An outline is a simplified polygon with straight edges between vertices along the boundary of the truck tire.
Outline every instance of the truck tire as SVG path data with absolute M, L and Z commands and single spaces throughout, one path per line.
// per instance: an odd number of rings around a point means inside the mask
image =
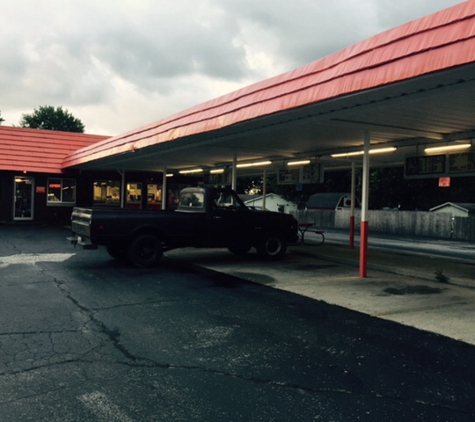
M 163 254 L 163 245 L 161 240 L 157 236 L 144 234 L 146 235 L 141 235 L 135 238 L 129 246 L 127 256 L 130 263 L 135 266 L 141 268 L 148 268 L 157 266 Z
M 267 260 L 279 260 L 283 258 L 286 252 L 287 246 L 286 242 L 284 238 L 280 233 L 275 232 L 273 233 L 269 233 L 263 236 L 259 241 L 256 246 L 257 251 L 259 255 L 263 258 Z

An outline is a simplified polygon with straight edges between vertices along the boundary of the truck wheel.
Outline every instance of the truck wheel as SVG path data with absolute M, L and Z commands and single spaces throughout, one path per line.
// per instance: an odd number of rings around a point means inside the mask
M 163 255 L 163 248 L 162 241 L 157 237 L 153 235 L 140 235 L 133 240 L 128 249 L 128 261 L 135 266 L 141 268 L 147 268 L 156 266 Z
M 228 250 L 233 253 L 240 256 L 246 255 L 250 250 L 252 248 L 252 244 L 242 243 L 232 245 L 228 246 Z
M 256 246 L 257 251 L 259 255 L 263 258 L 267 260 L 278 260 L 283 258 L 285 254 L 287 246 L 286 242 L 281 234 L 277 233 L 269 233 L 260 240 Z

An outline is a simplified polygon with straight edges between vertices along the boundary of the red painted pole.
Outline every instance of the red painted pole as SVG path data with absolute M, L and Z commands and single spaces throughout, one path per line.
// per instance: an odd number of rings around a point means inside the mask
M 351 216 L 350 219 L 350 249 L 354 249 L 354 245 L 355 227 L 355 216 Z
M 361 221 L 360 248 L 360 277 L 364 278 L 367 277 L 367 261 L 368 239 L 368 221 Z

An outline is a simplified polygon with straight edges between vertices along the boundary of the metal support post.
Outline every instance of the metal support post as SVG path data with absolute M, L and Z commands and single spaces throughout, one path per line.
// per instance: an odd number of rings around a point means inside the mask
M 361 227 L 360 242 L 360 277 L 365 278 L 367 275 L 367 262 L 368 240 L 368 220 L 367 213 L 368 215 L 369 183 L 370 160 L 369 156 L 370 144 L 370 132 L 366 129 L 364 137 L 364 149 L 363 166 L 362 189 Z
M 355 226 L 355 200 L 356 194 L 355 196 L 356 188 L 356 165 L 354 161 L 352 162 L 351 185 L 351 198 L 350 221 L 350 249 L 354 249 Z
M 126 207 L 126 203 L 127 187 L 125 181 L 125 171 L 123 170 L 118 170 L 118 171 L 121 176 L 120 204 L 120 208 L 124 209 Z
M 166 210 L 168 201 L 167 186 L 167 170 L 166 166 L 163 170 L 162 183 L 162 202 L 161 206 L 162 210 Z
M 233 158 L 232 169 L 232 181 L 231 186 L 233 190 L 236 190 L 237 184 L 237 153 L 235 153 Z
M 262 198 L 262 209 L 265 210 L 266 208 L 266 192 L 267 188 L 266 183 L 266 169 L 264 169 L 263 172 L 263 181 Z

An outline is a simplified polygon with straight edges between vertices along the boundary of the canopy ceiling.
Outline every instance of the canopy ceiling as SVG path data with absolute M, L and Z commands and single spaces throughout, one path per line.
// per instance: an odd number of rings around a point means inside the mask
M 398 151 L 385 155 L 371 155 L 371 164 L 381 166 L 403 165 L 405 156 L 419 152 L 426 146 L 475 138 L 475 1 L 471 0 L 380 34 L 337 53 L 290 72 L 250 86 L 135 130 L 81 149 L 68 156 L 63 163 L 64 168 L 90 169 L 145 170 L 156 171 L 182 169 L 195 167 L 212 168 L 230 164 L 236 154 L 237 162 L 271 160 L 280 167 L 287 159 L 314 158 L 324 162 L 327 168 L 349 165 L 347 160 L 329 159 L 329 154 L 361 150 L 365 132 L 369 130 L 372 146 L 396 146 Z

